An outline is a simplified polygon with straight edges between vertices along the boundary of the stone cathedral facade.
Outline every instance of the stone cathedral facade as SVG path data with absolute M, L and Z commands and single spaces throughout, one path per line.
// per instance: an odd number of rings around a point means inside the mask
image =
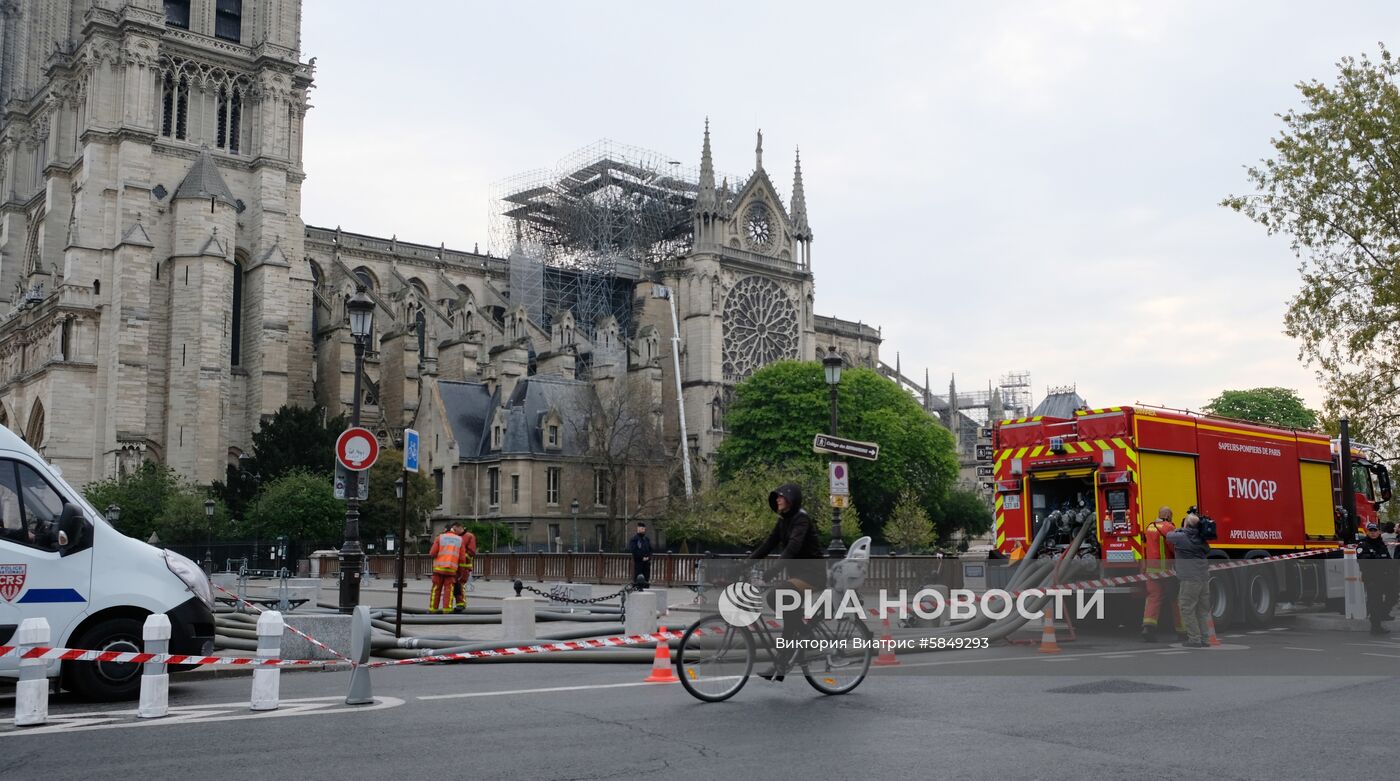
M 347 411 L 353 400 L 354 361 L 344 302 L 362 284 L 376 302 L 375 327 L 365 365 L 362 418 L 389 443 L 417 420 L 447 516 L 488 517 L 487 448 L 465 454 L 451 410 L 420 417 L 423 405 L 449 397 L 494 399 L 478 434 L 500 415 L 509 418 L 513 387 L 539 374 L 538 398 L 553 398 L 560 381 L 592 382 L 574 364 L 612 367 L 597 375 L 641 383 L 670 442 L 679 449 L 670 303 L 650 295 L 655 283 L 673 290 L 681 336 L 681 399 L 699 481 L 723 435 L 722 415 L 734 384 L 763 364 L 785 358 L 811 359 L 834 345 L 852 365 L 876 367 L 881 335 L 871 326 L 816 315 L 811 240 L 799 162 L 789 199 L 782 198 L 764 168 L 761 134 L 748 181 L 717 184 L 705 129 L 689 254 L 650 269 L 632 284 L 635 318 L 626 330 L 608 322 L 572 325 L 566 312 L 536 323 L 511 296 L 511 258 L 303 225 L 300 215 L 303 126 L 314 69 L 300 60 L 300 2 L 290 0 L 0 0 L 0 423 L 18 432 L 77 484 L 121 474 L 147 459 L 166 463 L 198 484 L 218 480 L 251 449 L 251 436 L 265 418 L 287 403 Z M 555 458 L 546 444 L 528 458 Z

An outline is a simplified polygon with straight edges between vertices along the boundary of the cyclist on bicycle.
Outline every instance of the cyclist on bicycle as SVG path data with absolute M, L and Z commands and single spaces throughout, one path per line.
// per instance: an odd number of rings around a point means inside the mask
M 780 486 L 769 494 L 769 507 L 778 514 L 775 525 L 765 541 L 749 555 L 750 559 L 762 559 L 778 548 L 780 559 L 817 560 L 783 565 L 787 580 L 774 583 L 768 594 L 769 605 L 776 610 L 776 595 L 781 588 L 802 591 L 818 591 L 826 587 L 826 570 L 823 553 L 812 518 L 802 508 L 802 491 L 798 485 L 790 483 Z M 780 680 L 787 666 L 796 655 L 796 648 L 791 644 L 800 638 L 803 627 L 800 610 L 786 611 L 791 620 L 780 614 L 783 626 L 781 636 L 788 647 L 776 651 L 774 668 L 759 675 L 764 678 Z

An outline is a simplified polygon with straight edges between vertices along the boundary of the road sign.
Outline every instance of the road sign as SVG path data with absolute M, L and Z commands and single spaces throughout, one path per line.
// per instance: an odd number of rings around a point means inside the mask
M 829 482 L 831 495 L 849 495 L 849 468 L 845 462 L 835 461 L 829 463 Z
M 831 507 L 836 508 L 845 509 L 850 506 L 850 497 L 847 495 L 840 495 L 834 494 L 830 496 Z
M 348 469 L 354 471 L 367 470 L 376 462 L 379 454 L 379 442 L 372 432 L 362 427 L 353 427 L 345 430 L 338 438 L 336 445 L 336 456 L 338 461 Z
M 419 466 L 420 438 L 418 432 L 412 429 L 405 429 L 404 434 L 404 469 L 410 472 L 419 473 Z
M 995 487 L 995 482 L 989 481 L 982 481 L 980 485 L 983 491 L 992 491 Z
M 342 500 L 347 499 L 347 489 L 352 483 L 356 485 L 355 498 L 362 501 L 368 499 L 369 477 L 369 470 L 356 471 L 347 469 L 341 464 L 337 462 L 335 471 L 334 490 L 334 497 Z
M 976 473 L 978 477 L 989 477 L 993 476 L 993 467 L 989 465 L 978 465 Z
M 990 440 L 993 434 L 993 429 L 990 427 L 981 427 L 979 432 L 980 434 L 980 438 Z
M 990 445 L 976 445 L 976 459 L 983 461 L 989 461 L 993 459 L 994 455 L 993 447 Z
M 819 434 L 814 437 L 812 449 L 816 452 L 824 452 L 853 457 L 872 461 L 877 460 L 879 452 L 879 444 L 838 438 L 827 435 Z

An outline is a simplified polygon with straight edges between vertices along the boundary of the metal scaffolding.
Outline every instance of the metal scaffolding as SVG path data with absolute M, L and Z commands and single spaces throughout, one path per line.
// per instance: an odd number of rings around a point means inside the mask
M 493 189 L 491 239 L 494 253 L 510 257 L 510 298 L 524 306 L 529 316 L 547 330 L 557 312 L 570 309 L 581 331 L 592 338 L 597 323 L 608 314 L 615 317 L 623 334 L 633 333 L 631 287 L 659 263 L 688 254 L 692 238 L 692 211 L 698 186 L 698 171 L 664 155 L 604 140 L 574 153 L 550 169 L 530 171 L 497 183 Z

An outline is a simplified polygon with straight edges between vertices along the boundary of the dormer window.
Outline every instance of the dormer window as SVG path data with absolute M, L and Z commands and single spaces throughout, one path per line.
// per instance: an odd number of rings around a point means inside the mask
M 559 436 L 560 434 L 558 425 L 549 425 L 547 428 L 547 438 L 546 442 L 549 447 L 559 447 Z
M 500 450 L 503 437 L 503 427 L 498 424 L 493 426 L 491 440 L 493 450 Z

